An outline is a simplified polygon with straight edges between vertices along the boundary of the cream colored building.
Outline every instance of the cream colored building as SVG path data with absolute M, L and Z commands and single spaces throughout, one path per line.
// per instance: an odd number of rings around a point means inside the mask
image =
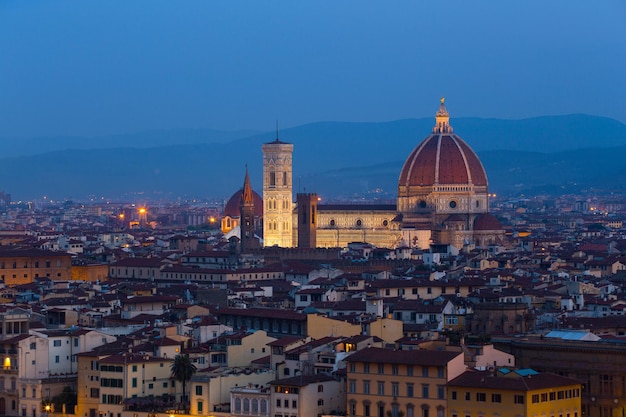
M 266 384 L 274 378 L 274 373 L 270 370 L 265 369 L 261 370 L 227 368 L 213 369 L 210 368 L 203 371 L 198 371 L 187 384 L 190 401 L 190 414 L 195 415 L 211 415 L 215 412 L 226 412 L 230 409 L 231 397 L 231 390 L 236 387 L 255 386 L 262 386 Z
M 175 396 L 178 400 L 182 395 L 182 384 L 173 381 L 171 374 L 171 365 L 174 359 L 161 358 L 145 355 L 127 353 L 111 355 L 99 359 L 96 366 L 99 368 L 100 394 L 99 412 L 102 412 L 105 417 L 115 417 L 124 410 L 125 403 L 132 400 L 139 401 L 143 399 L 161 397 L 165 394 Z
M 282 142 L 277 138 L 272 142 L 263 144 L 262 148 L 263 154 L 263 224 L 264 246 L 293 247 L 292 235 L 293 231 L 292 222 L 293 202 L 292 179 L 292 164 L 293 144 Z
M 315 375 L 305 375 L 272 381 L 271 386 L 271 411 L 270 415 L 286 417 L 316 417 L 322 415 L 343 415 L 345 411 L 345 382 L 334 379 L 325 373 Z
M 269 349 L 266 345 L 277 339 L 268 336 L 266 332 L 262 330 L 257 330 L 253 332 L 237 333 L 230 335 L 223 335 L 219 337 L 226 343 L 227 355 L 227 367 L 248 367 L 252 361 L 256 360 L 269 355 Z

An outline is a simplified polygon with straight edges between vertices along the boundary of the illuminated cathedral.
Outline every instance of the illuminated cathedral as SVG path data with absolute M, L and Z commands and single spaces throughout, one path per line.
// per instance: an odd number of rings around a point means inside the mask
M 454 132 L 449 122 L 450 117 L 442 98 L 431 134 L 415 147 L 406 160 L 399 174 L 397 204 L 322 204 L 315 194 L 299 194 L 293 200 L 292 169 L 292 157 L 294 145 L 277 139 L 263 145 L 263 181 L 262 214 L 256 207 L 254 211 L 262 228 L 263 246 L 300 247 L 345 247 L 352 242 L 366 242 L 378 247 L 392 248 L 406 246 L 427 249 L 432 244 L 453 245 L 459 249 L 467 245 L 484 246 L 501 242 L 504 237 L 504 232 L 498 220 L 489 213 L 488 179 L 481 161 L 469 145 Z M 256 205 L 259 199 L 248 197 Z M 235 202 L 227 204 L 234 209 Z M 235 194 L 232 199 L 242 199 Z

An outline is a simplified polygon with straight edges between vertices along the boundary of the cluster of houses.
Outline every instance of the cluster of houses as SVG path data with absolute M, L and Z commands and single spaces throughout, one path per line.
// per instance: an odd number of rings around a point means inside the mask
M 116 207 L 71 207 L 34 211 L 26 225 L 24 212 L 5 212 L 0 233 L 0 360 L 0 415 L 34 417 L 58 414 L 86 417 L 143 417 L 172 414 L 287 417 L 333 415 L 385 417 L 502 416 L 619 416 L 626 407 L 626 292 L 626 233 L 620 219 L 588 204 L 521 200 L 502 203 L 493 211 L 508 229 L 507 243 L 488 247 L 435 245 L 426 251 L 407 246 L 394 249 L 378 248 L 360 241 L 338 249 L 265 248 L 242 253 L 234 240 L 222 241 L 217 227 L 189 228 L 173 206 L 132 220 L 132 212 Z M 171 366 L 178 355 L 187 355 L 197 370 L 184 385 L 172 375 Z

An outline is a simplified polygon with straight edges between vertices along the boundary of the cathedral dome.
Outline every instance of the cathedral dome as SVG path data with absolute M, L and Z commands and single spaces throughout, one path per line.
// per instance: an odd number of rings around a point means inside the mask
M 457 135 L 453 133 L 449 123 L 449 116 L 442 99 L 441 105 L 436 115 L 436 124 L 431 135 L 422 141 L 411 153 L 405 162 L 400 174 L 399 181 L 399 187 L 431 187 L 435 185 L 460 185 L 487 186 L 487 177 L 482 164 L 473 150 Z
M 239 189 L 236 193 L 231 196 L 226 205 L 224 209 L 223 216 L 236 217 L 240 217 L 240 208 L 242 200 L 242 193 L 243 189 Z M 255 216 L 259 217 L 263 217 L 263 201 L 259 194 L 252 190 L 254 201 L 254 212 Z
M 501 230 L 502 226 L 498 219 L 490 213 L 481 213 L 475 220 L 473 229 L 477 231 L 484 231 Z

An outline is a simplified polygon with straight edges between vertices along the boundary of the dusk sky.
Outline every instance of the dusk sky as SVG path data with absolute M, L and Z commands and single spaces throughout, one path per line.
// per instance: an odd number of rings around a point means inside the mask
M 0 10 L 0 137 L 25 137 L 55 135 L 100 135 L 172 128 L 196 128 L 273 130 L 276 118 L 283 128 L 318 121 L 381 121 L 434 116 L 440 96 L 445 95 L 451 117 L 520 118 L 542 115 L 581 113 L 609 116 L 626 123 L 626 0 L 499 1 L 245 1 L 162 1 L 158 0 L 68 1 L 2 0 Z

